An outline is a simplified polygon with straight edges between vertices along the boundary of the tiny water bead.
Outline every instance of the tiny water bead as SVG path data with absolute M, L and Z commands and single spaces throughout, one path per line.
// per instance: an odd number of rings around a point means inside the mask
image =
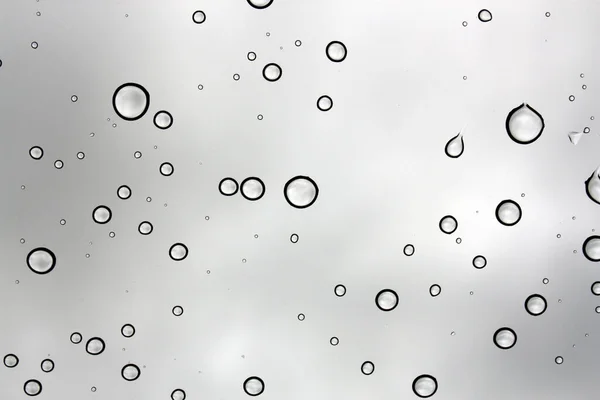
M 583 253 L 586 258 L 590 261 L 595 262 L 600 262 L 600 236 L 593 235 L 587 238 L 584 242 L 582 246 Z
M 31 46 L 33 49 L 37 49 L 39 45 L 38 46 L 38 42 L 34 41 L 32 43 L 31 41 Z
M 575 96 L 574 95 L 570 95 L 569 97 L 569 101 L 573 102 L 575 100 Z
M 362 363 L 361 368 L 361 372 L 365 375 L 369 375 L 373 374 L 375 367 L 372 361 L 366 361 Z
M 260 178 L 256 177 L 249 177 L 242 181 L 240 191 L 243 197 L 248 200 L 252 201 L 256 201 L 263 197 L 265 193 L 265 186 L 263 182 Z
M 457 135 L 453 137 L 446 143 L 445 148 L 445 153 L 448 157 L 453 158 L 458 158 L 463 154 L 464 150 L 464 142 L 462 133 L 458 133 Z
M 126 324 L 122 326 L 121 330 L 121 334 L 126 338 L 131 338 L 135 333 L 135 329 L 133 325 L 129 324 Z
M 78 332 L 73 332 L 70 336 L 70 340 L 73 344 L 77 344 L 81 343 L 82 339 L 82 335 Z
M 590 128 L 588 127 L 584 127 L 583 133 L 585 134 L 589 134 L 590 132 Z
M 338 41 L 331 41 L 326 47 L 326 55 L 329 60 L 333 62 L 340 62 L 344 61 L 347 55 L 347 48 L 342 42 Z
M 517 336 L 514 330 L 510 328 L 506 327 L 502 327 L 495 332 L 493 336 L 493 341 L 496 346 L 501 349 L 506 350 L 512 348 L 516 344 L 517 340 Z
M 319 192 L 318 186 L 314 180 L 307 176 L 295 176 L 286 183 L 284 187 L 284 197 L 290 206 L 301 209 L 310 207 L 317 199 Z
M 263 115 L 262 114 L 258 114 L 257 117 L 258 120 L 263 120 Z
M 238 192 L 239 186 L 236 180 L 230 177 L 227 177 L 222 179 L 219 183 L 219 191 L 222 195 L 227 196 L 232 196 L 236 194 Z
M 19 362 L 19 360 L 17 356 L 13 354 L 7 354 L 6 356 L 5 354 L 3 361 L 4 365 L 8 368 L 13 368 L 17 366 Z
M 452 336 L 455 336 L 456 335 L 455 331 L 453 331 L 449 334 Z
M 585 90 L 587 89 L 587 85 L 583 84 L 585 85 L 582 85 L 582 89 Z
M 549 279 L 548 278 L 544 278 L 542 281 L 543 284 L 547 284 L 549 283 Z
M 463 76 L 463 80 L 467 80 L 467 76 Z
M 263 380 L 259 377 L 255 376 L 251 376 L 246 379 L 243 383 L 243 389 L 246 394 L 250 396 L 257 396 L 263 393 L 265 389 L 265 384 Z
M 184 390 L 182 389 L 175 389 L 171 394 L 171 400 L 185 400 L 186 398 L 186 394 Z
M 35 396 L 39 395 L 42 391 L 42 385 L 39 380 L 31 379 L 27 381 L 26 381 L 24 385 L 24 392 L 29 396 Z
M 256 53 L 251 51 L 247 53 L 247 59 L 250 61 L 255 61 L 257 57 Z
M 127 364 L 122 368 L 121 373 L 122 377 L 127 381 L 134 381 L 139 378 L 141 372 L 138 366 L 134 364 Z
M 595 308 L 595 312 L 600 314 L 600 306 L 598 306 Z
M 150 96 L 148 91 L 144 87 L 137 83 L 130 82 L 121 85 L 114 92 L 112 100 L 113 109 L 119 117 L 127 121 L 134 121 L 143 117 L 149 108 L 150 102 Z
M 441 292 L 441 288 L 438 284 L 434 284 L 430 286 L 429 291 L 429 292 L 432 297 L 437 297 Z
M 203 90 L 203 88 L 204 88 L 202 84 L 199 84 L 198 86 L 198 90 Z
M 135 153 L 134 151 L 134 158 L 139 159 L 142 157 L 142 153 L 140 151 L 136 151 Z
M 58 169 L 62 169 L 64 165 L 63 161 L 61 160 L 56 160 L 54 163 L 55 168 Z
M 151 202 L 152 200 L 152 198 L 151 197 L 147 197 L 146 200 L 146 202 Z
M 547 305 L 546 299 L 542 295 L 538 294 L 531 294 L 525 301 L 524 305 L 526 310 L 530 315 L 534 316 L 538 316 L 542 314 L 546 311 Z
M 338 297 L 343 297 L 346 293 L 346 288 L 344 285 L 340 284 L 339 284 L 335 286 L 334 290 L 334 294 Z
M 236 81 L 238 81 L 240 79 L 240 75 L 236 73 L 236 74 L 233 75 L 233 79 Z
M 126 185 L 121 185 L 117 190 L 117 195 L 120 199 L 125 200 L 130 198 L 132 193 L 130 187 L 129 187 Z
M 263 69 L 262 74 L 265 80 L 269 81 L 270 82 L 274 82 L 280 79 L 282 75 L 282 70 L 280 66 L 278 64 L 274 63 L 268 63 Z
M 49 359 L 44 359 L 41 363 L 41 370 L 46 373 L 47 373 L 51 372 L 54 368 L 54 364 L 53 360 Z
M 78 98 L 78 96 L 76 95 L 72 95 L 71 97 L 71 101 L 73 102 L 77 102 Z
M 153 225 L 148 221 L 144 221 L 140 223 L 138 227 L 138 232 L 143 235 L 148 235 L 152 233 L 153 229 Z
M 541 135 L 545 127 L 544 119 L 540 113 L 526 103 L 524 103 L 513 109 L 508 113 L 505 124 L 506 130 L 510 138 L 516 143 L 525 145 L 535 142 Z
M 468 22 L 467 21 L 463 21 L 462 24 L 463 27 L 467 27 L 468 26 Z
M 447 215 L 443 217 L 442 217 L 439 223 L 439 227 L 442 232 L 446 234 L 451 234 L 455 232 L 458 226 L 457 220 L 452 216 L 451 215 Z
M 172 260 L 177 261 L 181 261 L 185 259 L 188 255 L 188 249 L 186 245 L 182 243 L 175 243 L 170 247 L 169 251 L 169 255 Z
M 438 383 L 436 378 L 430 375 L 423 374 L 415 378 L 412 384 L 412 389 L 415 395 L 421 398 L 428 398 L 434 395 L 438 388 Z
M 174 315 L 178 317 L 182 315 L 184 311 L 182 307 L 180 306 L 174 306 L 172 309 L 173 316 Z
M 600 167 L 598 167 L 585 182 L 585 187 L 588 198 L 597 204 L 600 204 Z
M 30 157 L 35 160 L 39 160 L 43 157 L 44 153 L 42 148 L 38 146 L 34 146 L 30 148 L 29 153 Z
M 202 24 L 206 20 L 206 16 L 204 12 L 200 10 L 196 10 L 192 15 L 192 19 L 194 23 L 198 24 Z
M 264 9 L 270 6 L 273 2 L 273 0 L 247 0 L 248 4 L 254 8 L 259 9 Z
M 115 236 L 115 232 L 111 231 L 109 234 L 109 236 L 110 238 L 114 238 Z
M 519 204 L 513 200 L 508 199 L 500 202 L 497 207 L 495 211 L 496 218 L 502 225 L 507 226 L 513 226 L 517 224 L 520 220 L 522 215 L 522 211 Z
M 104 205 L 99 205 L 101 206 L 98 206 L 93 210 L 92 215 L 94 222 L 98 223 L 99 224 L 104 224 L 108 223 L 111 219 L 112 217 L 112 213 L 111 209 Z
M 117 126 L 116 122 L 115 124 L 114 122 L 112 125 L 113 128 L 116 128 Z
M 482 22 L 488 22 L 492 20 L 492 15 L 490 11 L 486 9 L 483 9 L 479 11 L 478 15 L 478 19 Z
M 377 307 L 381 310 L 386 312 L 391 311 L 397 307 L 399 299 L 397 294 L 394 290 L 388 289 L 384 289 L 377 293 L 375 298 L 375 302 Z
M 105 344 L 104 340 L 98 337 L 93 337 L 88 340 L 86 344 L 86 352 L 91 355 L 95 356 L 101 354 L 105 349 Z
M 160 129 L 165 130 L 171 127 L 173 123 L 173 117 L 168 111 L 162 110 L 156 113 L 153 120 L 155 126 Z
M 85 157 L 85 153 L 81 152 L 78 152 L 77 154 L 77 158 L 80 160 L 84 159 Z
M 317 101 L 317 108 L 321 111 L 325 112 L 330 110 L 333 107 L 333 103 L 332 98 L 326 95 L 322 95 L 324 96 L 319 97 Z
M 592 294 L 596 296 L 600 296 L 600 281 L 595 281 L 591 286 L 591 290 Z
M 174 173 L 174 169 L 173 165 L 169 162 L 165 162 L 160 165 L 159 170 L 160 174 L 164 176 L 170 176 Z
M 558 355 L 555 359 L 555 363 L 559 365 L 563 363 L 564 361 L 563 357 L 559 356 Z
M 472 262 L 473 266 L 477 269 L 481 269 L 486 267 L 487 263 L 487 259 L 483 256 L 482 255 L 478 255 L 474 257 Z
M 299 321 L 304 321 L 305 317 L 305 315 L 301 313 L 297 315 L 297 317 Z
M 25 185 L 22 185 L 21 188 L 21 190 L 25 190 L 26 189 Z
M 92 387 L 91 388 L 90 390 L 93 392 L 96 392 L 97 388 L 94 386 Z
M 302 44 L 303 43 L 299 40 L 297 40 L 296 39 L 295 44 L 296 47 L 300 47 Z
M 293 243 L 297 243 L 299 240 L 299 236 L 295 233 L 290 236 L 290 242 Z
M 550 12 L 546 12 L 545 15 L 546 17 L 550 17 L 551 15 L 551 13 Z
M 460 237 L 456 239 L 456 243 L 459 244 L 463 243 L 462 242 L 462 240 Z
M 339 343 L 339 338 L 335 337 L 331 337 L 330 340 L 330 344 L 333 346 L 337 346 Z
M 405 256 L 410 256 L 414 255 L 415 251 L 415 249 L 413 245 L 412 244 L 408 244 L 404 246 L 403 252 Z
M 55 268 L 56 264 L 56 257 L 54 253 L 47 248 L 43 247 L 35 248 L 28 253 L 26 260 L 27 265 L 31 271 L 37 274 L 46 274 L 50 272 Z

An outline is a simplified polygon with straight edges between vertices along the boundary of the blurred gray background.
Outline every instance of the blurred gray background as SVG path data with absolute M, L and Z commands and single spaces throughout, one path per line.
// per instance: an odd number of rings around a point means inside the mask
M 247 376 L 258 375 L 267 385 L 260 399 L 412 399 L 412 380 L 423 373 L 435 376 L 440 387 L 432 399 L 584 399 L 599 391 L 600 314 L 589 286 L 600 278 L 599 265 L 584 259 L 580 245 L 600 224 L 600 207 L 586 196 L 584 182 L 600 164 L 598 93 L 599 1 L 436 1 L 276 0 L 265 10 L 252 9 L 246 1 L 4 0 L 0 2 L 0 206 L 0 356 L 14 352 L 21 361 L 15 369 L 0 366 L 0 399 L 27 399 L 22 386 L 29 378 L 42 381 L 41 399 L 168 399 L 175 388 L 185 389 L 188 400 L 248 399 L 241 386 Z M 525 101 L 543 115 L 547 127 L 535 143 L 524 146 L 510 140 L 504 126 L 507 113 Z M 150 92 L 150 109 L 141 120 L 130 122 L 118 118 L 110 102 L 116 88 L 126 82 L 138 82 Z M 283 185 L 295 175 L 309 175 L 321 190 L 315 204 L 307 209 L 293 209 L 283 198 Z M 219 194 L 218 182 L 229 175 L 239 181 L 257 175 L 266 185 L 265 197 L 255 202 Z M 24 260 L 33 247 L 49 247 L 57 256 L 56 268 L 46 276 L 32 273 Z M 524 214 L 513 228 L 500 225 L 493 212 L 503 199 L 517 200 Z M 493 345 L 492 334 L 505 325 L 518 334 L 516 347 L 503 351 Z M 387 287 L 399 293 L 398 308 L 384 313 L 375 306 L 376 293 Z M 545 295 L 549 309 L 539 317 L 529 316 L 522 303 L 532 293 Z M 458 160 L 446 157 L 443 146 L 463 128 L 465 151 Z M 349 54 L 341 64 L 327 60 L 325 46 L 334 39 L 345 43 Z M 94 335 L 105 339 L 106 351 L 97 357 L 85 353 L 85 342 Z M 95 224 L 90 215 L 98 204 L 112 208 L 112 220 L 106 225 Z M 173 115 L 173 127 L 160 131 L 152 123 L 155 112 L 165 109 Z M 278 82 L 268 82 L 261 76 L 264 65 L 277 62 L 284 73 Z M 186 243 L 190 255 L 180 263 L 169 259 L 168 250 L 176 242 Z M 121 378 L 121 367 L 130 362 L 140 366 L 141 378 L 131 383 Z M 438 221 L 449 213 L 459 221 L 452 236 L 439 231 Z M 319 112 L 315 103 L 324 93 L 334 99 L 331 111 Z M 117 199 L 116 189 L 125 183 L 133 190 L 130 200 Z M 141 236 L 136 227 L 146 219 L 155 226 L 151 235 Z M 162 162 L 172 162 L 176 173 L 166 178 L 157 170 Z M 478 253 L 487 257 L 487 266 L 479 271 L 470 264 Z M 375 372 L 367 377 L 359 370 L 365 359 L 375 363 Z M 37 162 L 27 154 L 31 146 L 43 147 L 44 157 Z M 135 326 L 136 334 L 127 340 L 119 331 L 126 322 Z M 590 128 L 575 147 L 567 133 Z M 49 357 L 56 363 L 52 373 L 41 372 L 40 362 Z M 491 11 L 493 20 L 484 24 L 476 16 L 482 7 Z M 196 9 L 206 12 L 206 22 L 196 25 L 191 18 Z M 68 339 L 74 330 L 82 333 L 83 343 L 74 346 Z M 334 286 L 341 283 L 348 289 L 345 297 L 335 297 Z M 438 298 L 428 295 L 432 283 L 443 287 Z M 402 254 L 407 242 L 416 246 L 412 258 Z M 170 313 L 175 304 L 185 308 L 180 318 Z

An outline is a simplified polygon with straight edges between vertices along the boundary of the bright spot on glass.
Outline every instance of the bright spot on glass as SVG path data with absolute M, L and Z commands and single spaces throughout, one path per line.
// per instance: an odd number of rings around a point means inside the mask
M 370 361 L 366 361 L 362 363 L 361 368 L 361 372 L 365 375 L 371 375 L 374 371 L 375 367 L 373 363 Z
M 542 314 L 546 311 L 547 305 L 546 299 L 542 295 L 536 294 L 531 294 L 525 301 L 524 305 L 526 310 L 529 314 L 534 316 L 538 316 Z
M 139 119 L 145 115 L 149 107 L 150 101 L 150 96 L 148 91 L 142 86 L 136 83 L 125 83 L 117 88 L 114 92 L 112 102 L 114 110 L 118 116 L 127 121 L 133 121 Z
M 442 232 L 446 234 L 451 234 L 455 232 L 458 226 L 457 220 L 452 216 L 451 215 L 447 215 L 443 217 L 442 217 L 439 223 L 439 227 Z
M 346 293 L 346 288 L 344 285 L 340 284 L 339 284 L 335 286 L 334 291 L 334 292 L 337 297 L 341 297 L 345 295 Z
M 133 325 L 129 324 L 126 324 L 122 326 L 121 331 L 122 335 L 127 338 L 128 338 L 132 337 L 135 333 L 135 329 Z
M 182 315 L 184 311 L 182 307 L 180 306 L 174 306 L 172 309 L 172 311 L 173 315 L 177 316 L 177 317 Z
M 326 55 L 329 60 L 333 62 L 342 62 L 346 58 L 347 54 L 347 48 L 342 42 L 338 41 L 331 41 L 326 47 Z
M 478 19 L 482 22 L 488 22 L 492 20 L 492 15 L 490 11 L 486 9 L 483 9 L 479 11 L 478 15 Z
M 111 219 L 112 218 L 112 214 L 111 210 L 107 206 L 101 205 L 96 207 L 93 211 L 92 215 L 94 222 L 95 222 L 99 224 L 104 224 L 108 223 Z
M 194 23 L 198 24 L 202 24 L 206 20 L 206 16 L 204 12 L 199 10 L 197 11 L 195 11 L 192 15 L 192 19 Z
M 132 193 L 130 188 L 126 185 L 121 185 L 117 190 L 117 196 L 121 199 L 125 200 L 130 198 Z
M 263 380 L 256 376 L 251 376 L 244 381 L 243 385 L 243 389 L 246 394 L 250 396 L 257 396 L 263 393 L 265 388 L 265 384 Z
M 498 205 L 495 212 L 496 218 L 502 225 L 509 226 L 513 226 L 517 224 L 520 220 L 522 215 L 522 210 L 518 203 L 512 200 L 502 200 Z
M 264 66 L 262 73 L 264 78 L 265 79 L 270 82 L 274 82 L 280 79 L 282 75 L 282 71 L 281 67 L 277 64 L 273 63 L 270 63 Z
M 41 246 L 30 251 L 26 258 L 26 262 L 28 266 L 31 271 L 37 274 L 46 274 L 50 272 L 55 268 L 56 264 L 56 257 L 54 253 L 50 250 Z
M 81 343 L 82 339 L 82 335 L 78 332 L 73 332 L 70 336 L 70 340 L 73 344 L 77 344 Z
M 38 146 L 34 146 L 30 148 L 29 153 L 31 158 L 35 160 L 39 160 L 43 157 L 44 153 L 42 148 Z
M 173 165 L 169 162 L 165 162 L 161 164 L 159 168 L 160 174 L 164 176 L 170 176 L 173 174 L 174 170 L 174 169 Z
M 535 142 L 541 135 L 545 127 L 544 119 L 537 111 L 527 104 L 523 103 L 509 112 L 506 119 L 505 127 L 510 138 L 516 143 L 525 145 Z
M 399 300 L 397 293 L 393 290 L 389 289 L 383 289 L 376 295 L 375 300 L 376 305 L 380 310 L 385 311 L 391 311 L 396 308 Z
M 51 372 L 54 368 L 54 362 L 50 359 L 44 359 L 41 364 L 41 368 L 43 372 L 47 373 Z
M 173 117 L 168 111 L 162 110 L 156 113 L 153 120 L 155 126 L 160 129 L 164 130 L 169 128 L 172 126 L 173 122 Z
M 453 158 L 458 158 L 463 154 L 464 150 L 464 142 L 462 133 L 459 133 L 448 141 L 445 146 L 445 152 L 448 157 Z
M 227 177 L 222 179 L 219 183 L 219 191 L 222 195 L 227 196 L 231 196 L 235 195 L 238 191 L 239 186 L 236 180 L 230 177 Z
M 590 261 L 595 262 L 600 262 L 600 236 L 593 235 L 587 238 L 584 242 L 582 248 L 584 256 Z
M 307 176 L 296 176 L 287 182 L 284 187 L 284 196 L 286 200 L 292 207 L 301 209 L 309 207 L 315 202 L 319 194 L 319 190 L 316 182 Z
M 495 345 L 499 348 L 504 350 L 512 348 L 516 344 L 517 338 L 515 331 L 508 327 L 504 327 L 499 329 L 494 333 L 493 337 L 493 341 Z
M 434 284 L 430 286 L 429 291 L 429 292 L 432 297 L 437 297 L 441 292 L 441 288 L 438 284 Z
M 104 340 L 98 337 L 93 337 L 88 340 L 86 346 L 86 352 L 91 355 L 98 355 L 102 353 L 105 349 L 105 344 Z
M 149 235 L 153 230 L 153 225 L 148 221 L 144 221 L 140 223 L 138 227 L 138 232 L 143 235 Z
M 182 389 L 175 389 L 171 394 L 171 400 L 185 400 L 186 398 L 186 394 L 184 390 Z
M 121 373 L 122 377 L 127 381 L 134 381 L 139 378 L 141 372 L 138 366 L 134 364 L 127 364 L 122 368 Z
M 42 385 L 39 380 L 31 379 L 27 381 L 26 381 L 24 385 L 24 391 L 26 395 L 31 396 L 35 396 L 39 395 L 42 391 Z
M 436 392 L 438 388 L 438 384 L 436 378 L 430 375 L 420 375 L 413 380 L 412 387 L 414 394 L 421 398 L 427 398 L 433 396 Z
M 403 251 L 404 255 L 409 256 L 410 256 L 414 255 L 415 249 L 413 245 L 412 244 L 408 244 L 404 247 Z
M 249 177 L 242 181 L 240 191 L 243 197 L 248 200 L 253 201 L 260 200 L 258 199 L 262 198 L 265 192 L 265 186 L 263 182 L 260 178 L 254 177 Z
M 176 243 L 171 246 L 169 250 L 169 257 L 175 261 L 180 261 L 184 260 L 187 256 L 188 254 L 188 250 L 187 246 L 182 243 Z
M 248 4 L 254 8 L 259 9 L 264 9 L 270 6 L 273 2 L 273 0 L 247 0 Z
M 5 355 L 3 360 L 4 364 L 7 368 L 13 368 L 17 366 L 19 362 L 19 360 L 17 356 L 13 354 L 8 354 L 6 355 Z
M 325 112 L 330 110 L 333 106 L 333 103 L 332 98 L 326 95 L 322 95 L 324 96 L 319 97 L 317 101 L 317 107 L 320 111 L 324 111 Z

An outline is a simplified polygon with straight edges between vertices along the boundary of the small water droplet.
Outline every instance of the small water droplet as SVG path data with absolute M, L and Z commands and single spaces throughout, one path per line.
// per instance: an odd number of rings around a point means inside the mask
M 25 190 L 26 188 L 26 186 L 25 185 L 21 185 L 21 190 Z
M 556 236 L 557 238 L 561 238 L 561 234 L 557 234 Z
M 270 35 L 270 32 L 266 32 L 266 36 L 269 37 L 270 37 L 271 33 Z
M 119 187 L 117 191 L 117 194 L 119 198 L 125 200 L 130 198 L 132 193 L 130 188 L 126 185 L 123 185 Z
M 96 392 L 97 389 L 94 385 L 92 388 L 91 386 L 91 391 L 94 392 Z
M 38 146 L 34 146 L 30 148 L 29 153 L 30 157 L 35 160 L 39 160 L 43 157 L 44 153 L 42 148 Z
M 463 243 L 462 242 L 462 240 L 460 237 L 456 239 L 456 243 L 459 244 Z
M 62 169 L 64 165 L 63 161 L 61 160 L 56 160 L 54 163 L 55 168 L 58 169 Z
M 492 20 L 492 15 L 490 11 L 486 9 L 483 9 L 479 11 L 478 15 L 478 19 L 482 22 L 488 22 Z
M 21 282 L 19 280 L 15 280 L 15 284 L 19 284 Z
M 34 42 L 31 42 L 31 46 L 33 49 L 37 49 L 38 47 L 38 43 L 36 41 L 32 41 Z
M 520 220 L 522 216 L 522 212 L 521 208 L 518 203 L 514 201 L 509 199 L 510 200 L 504 200 L 498 204 L 495 212 L 496 218 L 502 225 L 507 226 L 513 226 L 517 224 Z
M 174 173 L 174 169 L 173 165 L 169 162 L 165 162 L 160 165 L 159 170 L 160 174 L 164 176 L 170 176 Z
M 446 234 L 451 234 L 455 232 L 458 226 L 458 222 L 457 221 L 454 217 L 450 215 L 443 216 L 439 223 L 439 227 L 442 232 Z
M 35 396 L 39 395 L 42 391 L 42 385 L 39 380 L 31 379 L 27 381 L 26 381 L 24 385 L 24 392 L 29 396 Z
M 493 338 L 494 344 L 499 348 L 504 350 L 512 348 L 516 344 L 517 340 L 517 336 L 514 330 L 508 327 L 504 327 L 499 329 L 494 333 Z
M 299 321 L 304 321 L 305 319 L 305 315 L 301 313 L 297 315 L 297 317 Z
M 600 281 L 597 281 L 592 284 L 591 289 L 592 294 L 596 296 L 600 296 Z
M 437 392 L 438 384 L 436 378 L 430 375 L 420 375 L 414 379 L 412 385 L 412 389 L 415 395 L 421 398 L 427 398 L 432 396 Z
M 534 316 L 538 316 L 542 314 L 546 311 L 547 305 L 546 299 L 542 295 L 538 294 L 533 294 L 526 298 L 524 305 L 526 310 L 530 315 Z
M 256 234 L 255 233 L 254 238 L 258 238 L 259 236 L 260 235 Z
M 8 354 L 6 355 L 5 355 L 3 360 L 4 364 L 7 368 L 12 368 L 16 367 L 19 363 L 19 359 L 16 355 L 12 354 Z
M 562 299 L 558 299 L 558 303 L 562 303 Z
M 564 360 L 563 357 L 559 356 L 558 355 L 555 359 L 555 363 L 559 365 L 563 363 Z
M 485 268 L 487 264 L 487 260 L 484 256 L 480 255 L 478 255 L 473 258 L 472 263 L 475 268 L 480 269 Z
M 173 123 L 173 118 L 171 114 L 167 111 L 165 110 L 161 110 L 156 113 L 153 120 L 155 126 L 161 130 L 165 130 L 171 127 Z
M 472 295 L 475 293 L 472 291 L 470 291 L 469 294 Z
M 468 78 L 466 75 L 461 78 L 466 81 Z
M 332 337 L 330 340 L 330 344 L 333 346 L 337 346 L 339 343 L 339 339 L 336 337 Z
M 24 244 L 25 243 L 25 239 L 23 238 L 21 238 L 20 241 L 21 244 Z
M 77 102 L 78 98 L 78 96 L 76 95 L 72 95 L 71 97 L 71 101 L 73 102 Z
M 290 241 L 293 243 L 297 243 L 299 239 L 299 236 L 295 233 L 290 236 Z
M 236 74 L 233 75 L 233 79 L 236 81 L 238 81 L 240 79 L 240 75 L 236 73 Z
M 102 205 L 101 205 L 99 206 L 98 206 L 93 210 L 92 215 L 94 222 L 98 223 L 99 224 L 104 224 L 108 223 L 111 219 L 112 217 L 112 213 L 111 209 L 106 206 Z
M 303 43 L 299 40 L 297 40 L 296 39 L 295 44 L 296 47 L 300 47 L 302 44 Z
M 241 186 L 240 184 L 241 189 L 240 191 L 242 196 L 246 199 L 252 201 L 256 201 L 263 197 L 265 193 L 265 187 L 264 183 L 260 178 L 256 177 L 248 177 L 242 181 Z
M 253 61 L 257 59 L 256 53 L 251 51 L 247 53 L 247 58 L 249 61 Z
M 584 242 L 582 246 L 583 253 L 586 258 L 590 261 L 595 262 L 600 262 L 600 236 L 595 236 L 595 235 L 587 238 Z
M 78 332 L 73 332 L 70 336 L 70 341 L 74 344 L 79 344 L 82 340 L 82 335 Z
M 171 394 L 171 400 L 185 400 L 186 398 L 186 394 L 184 390 L 182 389 L 175 389 Z M 244 358 L 244 355 L 242 355 L 242 358 Z
M 80 160 L 84 159 L 85 157 L 85 153 L 81 152 L 78 152 L 77 154 L 77 158 Z
M 126 324 L 122 326 L 121 331 L 122 335 L 127 338 L 131 338 L 135 333 L 135 329 L 133 325 L 131 324 Z
M 152 233 L 153 229 L 153 225 L 148 221 L 142 221 L 138 226 L 138 232 L 143 235 L 148 235 Z
M 300 209 L 307 208 L 314 204 L 317 199 L 319 192 L 318 186 L 314 180 L 307 176 L 296 176 L 287 182 L 284 187 L 284 197 L 290 206 Z
M 550 12 L 546 12 L 545 15 L 546 17 L 550 17 L 551 15 L 551 13 Z
M 206 16 L 204 12 L 199 10 L 193 13 L 192 18 L 193 22 L 197 24 L 201 24 L 205 22 L 206 18 Z
M 260 378 L 256 376 L 251 376 L 244 381 L 243 386 L 244 391 L 247 395 L 252 396 L 257 396 L 263 393 L 265 389 L 265 385 L 264 381 Z M 252 0 L 248 0 L 249 2 Z
M 86 352 L 91 355 L 95 356 L 100 354 L 104 351 L 106 346 L 104 340 L 98 337 L 93 337 L 88 340 L 86 344 Z
M 600 204 L 600 167 L 598 167 L 585 182 L 586 188 L 586 194 L 591 200 L 597 204 Z
M 134 121 L 144 116 L 148 109 L 150 101 L 150 96 L 148 91 L 142 86 L 136 83 L 129 82 L 119 86 L 114 92 L 112 100 L 113 109 L 119 117 L 127 121 Z M 106 121 L 110 121 L 109 117 Z
M 47 248 L 43 247 L 35 248 L 29 252 L 26 258 L 26 262 L 28 266 L 31 271 L 37 274 L 47 274 L 52 271 L 55 267 L 57 262 L 56 255 L 52 251 Z
M 542 284 L 548 284 L 549 283 L 549 279 L 548 278 L 544 278 L 542 282 L 544 283 Z
M 347 48 L 342 42 L 338 41 L 331 41 L 326 47 L 326 55 L 329 60 L 333 62 L 340 62 L 344 61 L 347 55 Z
M 110 238 L 114 238 L 115 236 L 115 232 L 111 231 L 109 234 L 109 236 Z
M 151 197 L 147 197 L 146 200 L 146 202 L 151 202 L 152 200 L 152 198 Z
M 570 95 L 569 97 L 569 101 L 573 102 L 575 100 L 575 96 L 574 95 Z
M 242 263 L 246 263 L 248 261 L 245 259 L 246 258 L 242 259 Z
M 41 368 L 43 372 L 47 373 L 51 372 L 54 368 L 54 362 L 50 359 L 44 359 L 41 364 Z
M 205 220 L 209 221 L 208 220 L 211 218 L 209 216 L 205 216 Z
M 376 305 L 380 310 L 385 311 L 391 311 L 397 307 L 399 299 L 397 294 L 394 290 L 388 289 L 384 289 L 376 294 L 375 301 Z
M 525 145 L 535 142 L 541 135 L 545 127 L 544 119 L 538 112 L 527 104 L 523 103 L 509 112 L 506 119 L 506 129 L 510 138 L 517 143 Z
M 198 90 L 203 90 L 203 85 L 201 84 L 198 85 Z
M 41 12 L 37 11 L 36 14 L 37 16 L 41 16 Z
M 343 297 L 346 293 L 346 288 L 344 285 L 340 284 L 339 284 L 335 286 L 334 290 L 334 294 L 338 297 Z
M 330 110 L 333 106 L 333 103 L 332 98 L 326 95 L 323 95 L 318 98 L 317 103 L 317 108 L 321 111 L 325 112 Z
M 278 64 L 274 63 L 268 63 L 263 69 L 262 74 L 265 80 L 272 82 L 278 81 L 281 78 L 282 74 L 282 70 L 280 66 Z
M 178 305 L 172 308 L 172 314 L 176 316 L 180 316 L 182 315 L 184 311 L 182 307 Z
M 587 85 L 583 84 L 585 85 L 582 85 L 582 89 L 585 90 L 587 89 Z
M 60 221 L 60 225 L 65 225 L 66 224 L 66 220 L 65 219 L 61 219 Z
M 463 27 L 467 27 L 468 26 L 468 22 L 467 21 L 463 21 L 462 24 Z
M 185 259 L 188 255 L 188 249 L 186 245 L 182 243 L 175 243 L 170 247 L 169 251 L 169 255 L 172 260 L 177 261 L 181 261 Z
M 590 128 L 588 127 L 584 127 L 583 133 L 585 134 L 589 134 L 590 132 Z
M 212 272 L 209 270 L 207 270 L 206 273 L 209 274 Z
M 366 361 L 362 363 L 361 368 L 361 372 L 365 375 L 371 375 L 374 371 L 375 367 L 373 363 L 370 361 Z
M 123 378 L 127 381 L 134 381 L 139 378 L 141 372 L 138 366 L 134 364 L 126 364 L 122 369 L 121 374 Z
M 94 131 L 93 133 L 92 131 L 89 135 L 90 137 L 94 137 L 95 135 Z
M 227 196 L 231 196 L 235 195 L 238 191 L 239 186 L 236 180 L 230 177 L 227 177 L 222 179 L 219 183 L 219 191 L 222 195 Z
M 136 151 L 135 153 L 134 151 L 134 158 L 139 159 L 142 157 L 142 153 L 140 151 Z
M 257 117 L 258 120 L 262 120 L 263 119 L 263 115 L 262 114 L 258 114 Z
M 413 245 L 412 244 L 408 244 L 404 247 L 403 251 L 406 256 L 410 256 L 414 255 L 415 249 Z
M 441 286 L 437 284 L 430 285 L 429 292 L 432 297 L 437 297 L 441 292 Z

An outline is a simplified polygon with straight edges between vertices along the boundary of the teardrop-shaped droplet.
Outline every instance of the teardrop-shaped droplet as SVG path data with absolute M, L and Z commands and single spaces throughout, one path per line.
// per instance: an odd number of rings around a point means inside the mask
M 582 132 L 575 132 L 573 131 L 568 133 L 568 137 L 570 141 L 573 145 L 577 145 L 579 141 L 582 136 Z
M 534 109 L 525 103 L 524 103 L 510 111 L 506 119 L 506 129 L 510 138 L 517 143 L 522 144 L 529 144 L 535 142 L 543 132 L 545 125 L 543 117 Z
M 586 192 L 589 198 L 596 203 L 600 205 L 600 167 L 595 170 L 585 183 L 586 187 Z
M 452 138 L 446 143 L 445 150 L 446 155 L 451 158 L 457 158 L 461 156 L 464 151 L 464 142 L 463 138 L 462 133 L 458 133 L 457 135 Z

